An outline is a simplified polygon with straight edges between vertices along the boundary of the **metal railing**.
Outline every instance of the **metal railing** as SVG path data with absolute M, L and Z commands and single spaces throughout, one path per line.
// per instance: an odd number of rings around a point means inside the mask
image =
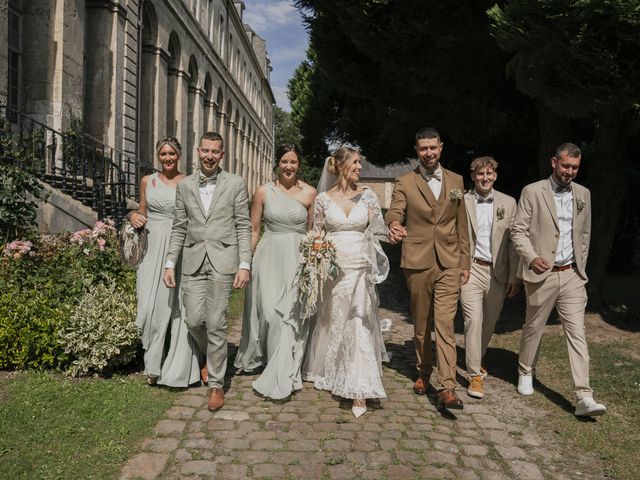
M 4 138 L 10 138 L 10 142 L 4 141 L 0 147 L 0 157 L 5 161 L 10 161 L 34 174 L 37 178 L 97 211 L 98 219 L 111 218 L 119 223 L 127 212 L 127 200 L 135 200 L 138 194 L 140 170 L 134 158 L 105 145 L 74 129 L 64 132 L 57 131 L 42 123 L 4 105 L 0 105 L 0 127 Z M 13 152 L 6 152 L 9 147 Z

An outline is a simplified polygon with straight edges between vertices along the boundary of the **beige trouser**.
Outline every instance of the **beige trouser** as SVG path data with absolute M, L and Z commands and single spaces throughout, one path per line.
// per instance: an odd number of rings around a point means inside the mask
M 466 366 L 469 376 L 477 376 L 481 374 L 480 368 L 491 338 L 494 332 L 496 323 L 501 313 L 506 292 L 507 284 L 500 283 L 493 274 L 493 267 L 472 263 L 469 282 L 461 287 L 460 299 L 465 325 L 465 354 Z
M 574 269 L 568 269 L 563 271 L 551 273 L 543 281 L 536 283 L 524 282 L 527 303 L 525 323 L 523 327 L 521 339 L 518 370 L 520 375 L 528 375 L 532 374 L 536 364 L 540 342 L 548 317 L 554 307 L 556 307 L 565 335 L 574 385 L 574 394 L 579 399 L 592 396 L 592 391 L 589 385 L 589 356 L 585 332 L 584 315 L 587 299 L 585 286 L 586 282 L 578 276 Z
M 223 388 L 227 359 L 227 332 L 226 315 L 235 275 L 221 274 L 215 271 L 209 260 L 206 256 L 202 265 L 193 275 L 182 275 L 182 286 L 185 323 L 201 352 L 206 352 L 208 376 L 208 387 L 213 388 Z
M 460 268 L 443 269 L 438 264 L 431 268 L 426 270 L 403 269 L 411 297 L 411 310 L 414 323 L 415 346 L 417 359 L 417 370 L 422 375 L 431 375 L 433 368 L 433 361 L 431 349 L 431 326 L 433 321 L 435 333 L 436 355 L 439 381 L 443 389 L 454 389 L 456 385 L 456 343 L 454 329 L 454 319 L 457 307 L 460 283 Z

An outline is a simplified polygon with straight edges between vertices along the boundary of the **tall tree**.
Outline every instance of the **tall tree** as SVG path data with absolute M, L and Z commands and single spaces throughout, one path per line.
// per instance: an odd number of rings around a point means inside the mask
M 541 131 L 561 130 L 577 118 L 594 131 L 585 131 L 582 139 L 590 142 L 585 160 L 586 182 L 592 191 L 593 231 L 589 261 L 591 298 L 599 301 L 622 204 L 628 189 L 628 170 L 631 164 L 639 165 L 637 155 L 630 155 L 627 148 L 631 137 L 637 135 L 639 123 L 638 107 L 640 97 L 640 0 L 575 0 L 560 2 L 556 0 L 510 0 L 494 6 L 488 12 L 492 22 L 492 32 L 501 47 L 512 54 L 506 71 L 515 79 L 518 88 L 537 102 L 540 112 Z
M 314 58 L 309 62 L 315 84 L 323 87 L 323 95 L 314 94 L 326 108 L 320 112 L 304 101 L 302 132 L 307 135 L 307 123 L 311 117 L 336 138 L 359 144 L 372 162 L 383 164 L 395 162 L 407 155 L 412 155 L 413 133 L 426 124 L 437 126 L 445 135 L 450 162 L 459 161 L 453 167 L 466 169 L 462 153 L 466 150 L 485 150 L 535 144 L 535 138 L 527 137 L 527 126 L 535 111 L 528 100 L 506 78 L 504 66 L 508 57 L 490 36 L 488 20 L 485 11 L 493 2 L 486 1 L 388 0 L 298 0 L 296 4 L 306 16 Z

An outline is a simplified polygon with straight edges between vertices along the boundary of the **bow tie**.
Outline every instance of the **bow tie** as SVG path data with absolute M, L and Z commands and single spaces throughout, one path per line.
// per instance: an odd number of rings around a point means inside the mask
M 484 197 L 477 195 L 476 196 L 476 200 L 478 204 L 482 204 L 485 203 L 490 204 L 494 202 L 494 196 L 492 195 L 486 196 L 488 197 Z
M 425 172 L 424 173 L 424 177 L 427 182 L 428 182 L 432 179 L 437 179 L 435 180 L 441 181 L 442 179 L 442 174 L 441 170 L 437 170 L 431 173 Z
M 204 186 L 208 184 L 215 185 L 217 181 L 217 178 L 218 174 L 216 173 L 208 177 L 201 172 L 200 171 L 198 182 L 199 186 Z
M 571 185 L 569 185 L 564 187 L 562 186 L 557 186 L 554 188 L 554 192 L 560 194 L 568 193 L 571 192 Z

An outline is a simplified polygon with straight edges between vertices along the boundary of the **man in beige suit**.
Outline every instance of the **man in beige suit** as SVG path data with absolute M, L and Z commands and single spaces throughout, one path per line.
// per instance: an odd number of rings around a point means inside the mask
M 411 297 L 411 310 L 414 321 L 414 329 L 418 376 L 413 392 L 424 395 L 427 391 L 433 367 L 431 347 L 431 324 L 435 327 L 438 374 L 441 390 L 438 396 L 438 408 L 463 409 L 463 404 L 456 394 L 456 344 L 454 330 L 454 322 L 460 285 L 466 283 L 469 277 L 470 262 L 466 212 L 463 199 L 464 189 L 462 177 L 440 166 L 440 159 L 443 147 L 439 134 L 434 128 L 423 128 L 416 133 L 415 148 L 421 164 L 414 170 L 396 179 L 391 204 L 385 218 L 390 230 L 390 240 L 395 243 L 403 241 L 401 262 Z
M 589 385 L 589 356 L 585 333 L 584 314 L 587 298 L 585 286 L 588 281 L 586 271 L 591 229 L 591 206 L 589 190 L 573 182 L 581 163 L 581 152 L 575 144 L 566 143 L 559 146 L 551 160 L 552 174 L 549 178 L 526 186 L 522 191 L 511 236 L 514 244 L 522 260 L 519 274 L 524 282 L 527 303 L 526 316 L 520 344 L 518 392 L 523 395 L 531 395 L 534 391 L 532 381 L 541 337 L 548 317 L 555 306 L 565 333 L 577 401 L 575 416 L 603 415 L 607 407 L 594 401 L 592 391 Z
M 487 372 L 482 365 L 490 339 L 494 332 L 496 323 L 502 310 L 504 298 L 516 296 L 520 282 L 517 278 L 518 255 L 510 239 L 511 227 L 516 210 L 515 199 L 492 188 L 497 177 L 498 163 L 491 157 L 481 157 L 473 160 L 470 167 L 474 189 L 465 194 L 465 200 L 470 239 L 472 263 L 469 282 L 461 287 L 460 298 L 465 324 L 465 348 L 466 366 L 470 381 L 467 391 L 468 395 L 482 399 L 485 393 L 483 380 Z
M 208 132 L 201 137 L 198 150 L 200 170 L 189 176 L 177 185 L 175 214 L 165 266 L 164 281 L 169 288 L 175 287 L 174 268 L 182 251 L 182 287 L 185 323 L 201 351 L 206 353 L 207 360 L 204 374 L 210 388 L 208 404 L 209 411 L 216 411 L 224 405 L 223 386 L 227 361 L 226 314 L 232 288 L 244 288 L 249 281 L 251 256 L 251 224 L 249 219 L 247 190 L 244 180 L 240 177 L 220 169 L 219 165 L 224 155 L 223 139 L 217 132 Z

